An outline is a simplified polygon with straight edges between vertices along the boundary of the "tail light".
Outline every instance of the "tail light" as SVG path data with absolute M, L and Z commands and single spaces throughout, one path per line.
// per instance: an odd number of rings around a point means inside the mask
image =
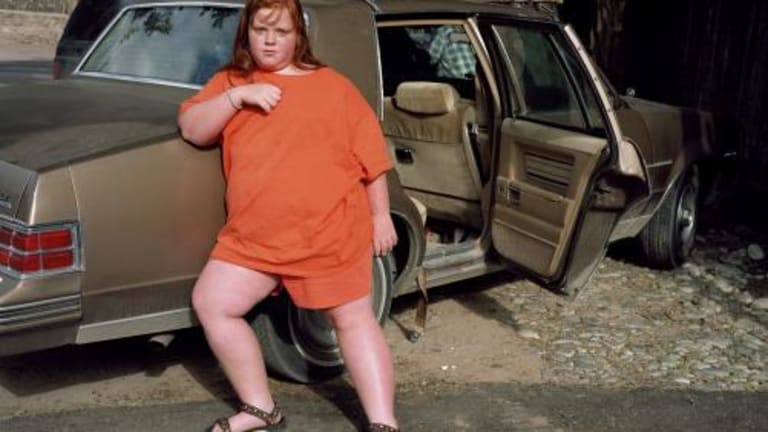
M 0 219 L 0 272 L 19 277 L 40 276 L 78 270 L 80 265 L 78 230 L 77 225 L 72 223 L 40 226 L 27 226 Z

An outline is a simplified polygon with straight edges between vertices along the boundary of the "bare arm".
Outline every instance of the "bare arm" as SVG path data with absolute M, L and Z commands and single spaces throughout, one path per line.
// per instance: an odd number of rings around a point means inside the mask
M 245 105 L 256 105 L 268 113 L 280 101 L 280 89 L 270 84 L 257 83 L 231 88 L 208 100 L 194 105 L 179 115 L 178 122 L 182 137 L 186 140 L 200 146 L 205 146 L 213 144 L 231 118 Z
M 373 239 L 374 253 L 379 256 L 388 254 L 396 244 L 398 240 L 396 232 L 394 228 L 389 209 L 389 200 L 386 175 L 382 174 L 366 185 L 373 223 Z

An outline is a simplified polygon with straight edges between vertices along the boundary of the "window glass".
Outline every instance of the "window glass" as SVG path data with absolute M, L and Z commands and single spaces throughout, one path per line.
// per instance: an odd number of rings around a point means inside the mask
M 385 96 L 393 95 L 398 85 L 405 81 L 420 81 L 443 82 L 453 85 L 463 98 L 474 98 L 474 78 L 477 61 L 475 52 L 462 25 L 422 25 L 418 26 L 388 27 L 378 28 Z
M 586 129 L 586 124 L 577 95 L 570 83 L 567 73 L 559 59 L 553 43 L 548 34 L 534 30 L 504 26 L 494 26 L 494 30 L 502 47 L 506 59 L 508 75 L 521 100 L 518 115 L 522 117 L 575 128 Z
M 571 50 L 563 50 L 564 56 L 575 79 L 580 92 L 584 100 L 589 128 L 592 132 L 605 136 L 606 132 L 601 111 L 597 102 L 597 96 L 589 82 L 589 78 L 584 70 L 583 71 L 578 60 Z
M 191 6 L 157 6 L 127 10 L 101 41 L 81 69 L 85 72 L 94 72 L 146 79 L 156 79 L 187 84 L 202 85 L 222 66 L 227 63 L 230 57 L 240 12 L 239 8 Z

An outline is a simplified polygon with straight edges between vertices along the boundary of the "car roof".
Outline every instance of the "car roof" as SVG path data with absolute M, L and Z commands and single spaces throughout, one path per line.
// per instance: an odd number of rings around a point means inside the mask
M 353 3 L 367 3 L 379 14 L 383 15 L 392 14 L 430 14 L 434 13 L 441 14 L 464 14 L 483 13 L 512 16 L 522 18 L 552 20 L 551 15 L 541 12 L 530 6 L 530 2 L 511 2 L 505 3 L 485 0 L 357 0 L 302 0 L 302 4 L 309 6 L 341 6 Z M 185 3 L 185 1 L 157 0 L 131 0 L 128 5 L 156 4 L 161 3 Z M 243 0 L 211 0 L 210 3 L 243 5 Z
M 383 0 L 374 2 L 378 6 L 380 14 L 413 14 L 430 13 L 447 14 L 456 13 L 467 14 L 482 13 L 494 15 L 503 15 L 521 18 L 552 20 L 550 15 L 539 11 L 525 3 L 504 3 L 492 1 L 475 0 Z

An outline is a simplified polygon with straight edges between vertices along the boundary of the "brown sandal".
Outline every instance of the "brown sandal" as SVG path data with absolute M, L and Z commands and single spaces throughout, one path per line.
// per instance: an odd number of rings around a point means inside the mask
M 379 423 L 371 423 L 369 426 L 369 432 L 399 432 L 399 429 L 391 426 Z
M 247 403 L 241 403 L 240 411 L 251 415 L 265 422 L 265 425 L 255 428 L 246 430 L 245 432 L 274 431 L 284 429 L 286 421 L 276 403 L 271 413 L 267 412 Z M 224 432 L 231 432 L 231 427 L 227 418 L 223 417 L 216 420 L 214 425 L 208 430 L 212 432 L 217 425 Z

